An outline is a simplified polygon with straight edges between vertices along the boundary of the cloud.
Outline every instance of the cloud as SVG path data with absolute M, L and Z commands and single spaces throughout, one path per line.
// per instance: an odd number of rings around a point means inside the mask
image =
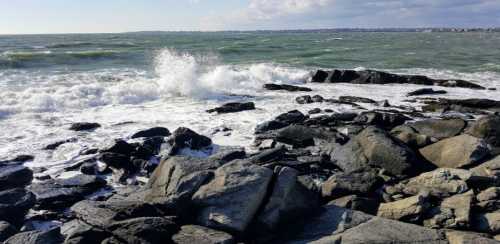
M 419 27 L 448 26 L 453 27 L 500 26 L 500 0 L 250 0 L 246 8 L 237 10 L 223 15 L 217 15 L 209 16 L 204 20 L 206 25 L 210 25 L 216 29 L 279 29 L 312 28 L 359 27 Z

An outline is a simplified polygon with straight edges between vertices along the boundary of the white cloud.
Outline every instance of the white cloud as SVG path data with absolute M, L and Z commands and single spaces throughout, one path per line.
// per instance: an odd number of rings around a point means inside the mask
M 246 14 L 250 17 L 257 19 L 269 19 L 281 16 L 295 14 L 303 14 L 318 8 L 326 6 L 332 4 L 335 0 L 251 0 L 248 8 Z

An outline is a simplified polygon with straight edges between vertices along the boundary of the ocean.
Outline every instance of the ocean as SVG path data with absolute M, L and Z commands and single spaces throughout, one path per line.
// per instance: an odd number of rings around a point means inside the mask
M 361 33 L 324 31 L 270 32 L 150 33 L 44 35 L 0 36 L 0 156 L 0 160 L 23 154 L 35 155 L 35 160 L 27 165 L 33 167 L 57 167 L 78 160 L 82 151 L 99 146 L 103 142 L 117 138 L 127 138 L 136 131 L 155 126 L 163 126 L 173 130 L 181 126 L 190 128 L 213 139 L 216 144 L 250 147 L 253 139 L 253 130 L 258 123 L 271 119 L 281 113 L 298 108 L 304 112 L 316 107 L 333 109 L 338 112 L 354 110 L 348 105 L 316 104 L 297 106 L 295 97 L 303 94 L 275 91 L 267 91 L 262 88 L 265 83 L 298 84 L 312 88 L 314 94 L 319 94 L 327 98 L 348 95 L 362 96 L 378 100 L 388 100 L 392 104 L 409 105 L 405 93 L 422 87 L 415 85 L 385 85 L 317 84 L 305 83 L 318 68 L 376 69 L 402 74 L 422 74 L 433 78 L 460 79 L 473 81 L 489 88 L 500 88 L 500 33 L 473 32 L 463 33 L 365 32 Z M 208 114 L 205 110 L 232 101 L 254 101 L 258 110 L 224 115 Z M 445 88 L 449 93 L 442 97 L 461 98 L 484 98 L 499 99 L 500 91 Z M 67 129 L 72 122 L 97 122 L 103 126 L 93 132 L 74 132 Z M 74 142 L 64 144 L 53 151 L 43 150 L 47 144 L 76 137 Z M 232 132 L 214 133 L 221 126 L 231 128 Z

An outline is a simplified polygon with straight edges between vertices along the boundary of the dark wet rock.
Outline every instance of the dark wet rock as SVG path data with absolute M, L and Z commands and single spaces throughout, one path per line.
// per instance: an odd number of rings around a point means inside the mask
M 132 163 L 129 156 L 123 155 L 124 154 L 112 153 L 107 152 L 99 155 L 98 160 L 104 163 L 109 167 L 113 169 L 124 169 L 128 171 L 128 172 L 132 172 L 137 170 Z
M 15 235 L 11 237 L 4 242 L 6 244 L 58 244 L 63 243 L 64 239 L 60 232 L 59 227 L 51 230 L 45 231 L 34 231 L 22 232 Z
M 238 112 L 251 110 L 255 110 L 255 105 L 253 102 L 250 102 L 246 103 L 228 103 L 221 106 L 213 109 L 207 110 L 207 112 L 211 113 L 216 112 L 220 114 L 227 113 L 233 113 Z
M 462 100 L 456 99 L 442 99 L 436 100 L 426 101 L 427 105 L 421 108 L 426 112 L 438 112 L 455 111 L 465 113 L 485 114 L 486 111 L 490 112 L 500 112 L 500 101 L 498 101 L 487 99 L 466 99 Z
M 473 216 L 472 221 L 473 221 L 471 226 L 476 230 L 482 232 L 493 234 L 499 234 L 500 232 L 500 212 L 491 212 L 493 213 L 488 213 L 476 214 Z
M 477 207 L 483 211 L 487 212 L 491 212 L 495 211 L 500 210 L 500 188 L 498 187 L 491 187 L 479 193 L 476 197 L 477 201 L 476 206 Z
M 354 194 L 354 195 L 367 196 L 371 195 L 382 185 L 383 181 L 374 171 L 368 171 L 364 172 L 338 173 L 330 177 L 327 181 L 323 183 L 322 188 L 322 194 L 324 198 L 332 199 Z
M 448 93 L 444 90 L 435 90 L 431 88 L 422 88 L 408 93 L 407 96 L 414 96 L 429 95 L 444 94 Z
M 207 184 L 202 186 L 193 196 L 193 203 L 201 210 L 197 221 L 204 226 L 231 230 L 239 232 L 244 232 L 253 219 L 261 205 L 267 193 L 268 186 L 271 181 L 273 173 L 270 169 L 252 164 L 250 162 L 242 160 L 237 160 L 224 165 L 216 170 L 212 179 Z
M 202 244 L 232 244 L 236 242 L 232 235 L 221 231 L 211 229 L 206 227 L 194 225 L 186 225 L 181 227 L 181 230 L 172 237 L 173 242 L 177 244 L 195 244 L 193 243 Z
M 17 233 L 17 229 L 12 225 L 9 223 L 4 221 L 0 221 L 0 242 L 2 242 Z
M 298 110 L 294 110 L 280 115 L 276 117 L 276 121 L 284 123 L 289 125 L 292 124 L 300 123 L 306 120 L 308 117 L 299 111 Z
M 409 123 L 408 126 L 414 128 L 418 133 L 432 137 L 440 140 L 458 135 L 464 130 L 467 125 L 466 121 L 459 119 L 428 119 L 430 120 L 425 120 Z
M 264 87 L 265 89 L 270 90 L 284 90 L 288 91 L 293 92 L 301 91 L 308 92 L 312 91 L 312 89 L 306 87 L 302 87 L 290 85 L 282 84 L 284 85 L 272 84 L 265 84 Z
M 352 70 L 337 70 L 327 71 L 319 70 L 313 75 L 312 82 L 327 83 L 342 83 L 365 84 L 408 84 L 431 85 L 436 85 L 446 87 L 459 87 L 475 89 L 485 89 L 484 87 L 467 81 L 459 80 L 437 80 L 429 78 L 425 76 L 413 75 L 398 75 L 380 71 L 370 70 L 364 70 L 360 71 Z
M 148 183 L 145 188 L 147 192 L 145 196 L 145 201 L 152 203 L 158 203 L 182 210 L 190 205 L 190 200 L 192 196 L 198 189 L 202 185 L 213 175 L 214 170 L 221 166 L 220 162 L 216 160 L 200 159 L 188 157 L 183 157 L 175 156 L 161 162 L 159 166 L 155 170 L 151 176 Z
M 345 112 L 343 113 L 336 113 L 332 114 L 332 116 L 335 120 L 346 121 L 353 121 L 358 115 L 357 113 Z
M 106 181 L 95 176 L 83 175 L 79 175 L 71 178 L 51 180 L 31 185 L 29 188 L 36 197 L 36 207 L 39 209 L 56 209 L 70 206 L 78 201 L 83 200 L 85 196 L 92 193 L 106 185 Z
M 268 121 L 257 125 L 257 126 L 255 130 L 255 134 L 261 134 L 266 132 L 269 131 L 280 129 L 285 127 L 289 125 L 286 123 L 274 120 L 271 121 Z
M 330 155 L 333 162 L 347 173 L 372 167 L 379 167 L 384 169 L 389 173 L 395 176 L 414 174 L 426 166 L 419 162 L 414 152 L 407 146 L 392 137 L 384 130 L 374 127 L 369 127 L 353 138 L 346 145 L 334 147 Z
M 71 207 L 71 211 L 75 214 L 78 219 L 92 226 L 105 229 L 114 222 L 143 217 L 150 217 L 165 216 L 164 212 L 152 205 L 141 201 L 112 201 L 100 202 L 88 200 L 84 200 L 77 203 Z
M 170 155 L 174 155 L 178 153 L 181 149 L 185 148 L 189 148 L 193 150 L 199 150 L 207 147 L 212 145 L 212 140 L 205 136 L 199 134 L 189 129 L 184 127 L 180 127 L 174 131 L 172 135 L 168 140 L 168 142 L 172 147 Z
M 244 148 L 238 147 L 220 146 L 218 149 L 214 154 L 210 155 L 208 159 L 220 162 L 222 164 L 226 164 L 224 163 L 230 162 L 237 159 L 242 159 L 246 157 L 246 153 Z
M 331 201 L 326 205 L 334 205 L 343 208 L 360 211 L 366 213 L 374 215 L 376 215 L 380 203 L 377 199 L 357 196 L 358 195 L 348 195 Z
M 105 239 L 111 236 L 112 234 L 102 229 L 91 226 L 82 221 L 78 220 L 74 220 L 65 224 L 61 228 L 61 233 L 66 236 L 64 243 L 67 244 L 75 244 L 96 243 L 101 243 Z
M 342 96 L 338 98 L 340 99 L 339 100 L 343 102 L 354 103 L 366 103 L 374 104 L 378 103 L 374 100 L 368 98 L 352 96 Z
M 412 119 L 400 113 L 392 113 L 370 112 L 366 112 L 358 115 L 354 120 L 357 123 L 365 125 L 372 125 L 388 129 L 392 129 L 392 128 L 403 124 L 408 121 Z
M 311 98 L 313 102 L 317 103 L 321 103 L 324 102 L 325 99 L 321 96 L 319 95 L 313 95 L 315 96 L 311 96 L 313 97 Z
M 179 229 L 175 222 L 168 218 L 164 217 L 141 217 L 139 218 L 129 219 L 116 222 L 106 227 L 108 231 L 112 232 L 115 238 L 120 239 L 128 243 L 134 243 L 157 244 L 168 242 L 171 238 Z
M 314 103 L 314 102 L 311 96 L 307 95 L 303 96 L 301 96 L 296 98 L 296 102 L 299 104 L 309 104 Z
M 423 216 L 425 212 L 431 205 L 428 194 L 422 193 L 421 194 L 393 202 L 385 203 L 380 204 L 377 214 L 377 216 L 385 218 L 390 219 L 408 222 L 416 222 L 420 220 Z
M 20 225 L 24 219 L 24 217 L 29 209 L 33 207 L 35 203 L 35 198 L 33 194 L 29 192 L 22 188 L 15 188 L 17 189 L 6 190 L 0 192 L 0 220 L 3 220 L 15 225 Z
M 97 164 L 94 162 L 89 162 L 82 164 L 80 167 L 80 171 L 82 174 L 89 175 L 96 175 L 97 173 Z
M 28 184 L 30 184 L 33 178 L 33 172 L 28 168 L 21 165 L 8 165 L 4 166 L 0 166 L 0 190 L 11 189 L 11 188 L 22 187 Z
M 470 189 L 467 182 L 471 179 L 472 175 L 469 171 L 461 169 L 454 169 L 440 168 L 433 171 L 424 173 L 411 179 L 401 187 L 405 194 L 416 195 L 423 191 L 428 191 L 433 196 L 440 198 L 448 197 L 457 194 L 465 193 Z
M 264 150 L 250 157 L 249 160 L 253 163 L 261 165 L 272 161 L 276 161 L 281 159 L 285 156 L 286 150 L 284 147 L 278 147 L 276 148 L 275 148 Z
M 70 127 L 69 129 L 75 131 L 87 131 L 96 129 L 100 127 L 101 127 L 101 125 L 97 123 L 79 122 L 81 123 L 73 123 Z
M 417 133 L 417 131 L 411 127 L 406 125 L 396 127 L 392 130 L 391 131 L 391 135 L 400 140 L 412 148 L 417 149 L 424 147 L 436 141 L 436 140 L 431 138 L 430 136 L 424 135 Z
M 496 147 L 500 147 L 500 116 L 496 115 L 489 115 L 491 116 L 486 116 L 473 123 L 465 132 L 476 137 L 485 139 L 488 143 Z
M 319 108 L 314 108 L 316 109 L 313 109 L 309 111 L 308 110 L 308 114 L 312 114 L 310 115 L 314 114 L 318 114 L 322 112 L 323 111 Z
M 70 138 L 65 140 L 57 141 L 48 145 L 43 148 L 45 150 L 54 150 L 58 148 L 60 146 L 67 143 L 72 143 L 77 141 L 77 138 Z
M 100 151 L 99 150 L 98 148 L 89 148 L 91 149 L 86 149 L 81 152 L 81 155 L 91 155 L 96 154 Z
M 469 167 L 480 162 L 488 156 L 490 152 L 486 143 L 481 139 L 464 134 L 459 136 L 454 137 L 443 140 L 436 143 L 420 149 L 421 155 L 430 162 L 438 167 L 447 168 L 456 168 Z
M 134 146 L 121 139 L 117 139 L 117 140 L 108 141 L 107 143 L 100 148 L 100 152 L 103 153 L 114 153 L 124 155 L 131 155 L 135 148 Z
M 313 146 L 315 145 L 314 138 L 315 130 L 305 126 L 297 125 L 291 125 L 279 131 L 276 138 L 276 141 L 292 145 L 296 148 L 300 148 L 304 147 Z
M 366 243 L 426 243 L 437 244 L 446 243 L 446 239 L 443 232 L 426 228 L 419 226 L 373 216 L 360 212 L 337 207 L 338 206 L 330 205 L 324 207 L 319 215 L 313 217 L 305 222 L 305 226 L 291 234 L 288 231 L 285 237 L 292 243 L 308 243 L 312 242 L 323 243 L 341 243 L 345 244 Z
M 444 228 L 461 229 L 465 229 L 469 227 L 473 201 L 474 201 L 474 193 L 471 191 L 465 193 L 457 195 L 452 196 L 445 199 L 441 202 L 440 206 L 436 207 L 429 213 L 432 217 L 424 221 L 424 225 L 429 227 L 436 228 Z
M 31 155 L 18 155 L 12 159 L 3 161 L 0 161 L 0 166 L 7 165 L 19 164 L 34 160 L 35 157 Z
M 274 169 L 276 175 L 270 192 L 270 196 L 262 211 L 257 218 L 257 221 L 265 226 L 269 230 L 273 230 L 277 228 L 279 224 L 287 225 L 288 221 L 292 221 L 297 218 L 303 217 L 304 214 L 316 209 L 319 205 L 319 198 L 314 193 L 310 191 L 298 182 L 297 178 L 299 174 L 297 170 L 287 167 L 278 167 Z
M 170 136 L 171 133 L 170 132 L 167 128 L 161 127 L 154 127 L 152 128 L 140 131 L 136 133 L 131 136 L 132 139 L 136 138 L 140 138 L 161 137 L 166 137 Z

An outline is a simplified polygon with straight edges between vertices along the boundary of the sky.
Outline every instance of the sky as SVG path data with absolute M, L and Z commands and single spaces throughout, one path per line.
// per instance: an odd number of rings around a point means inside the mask
M 0 34 L 61 33 L 98 33 L 140 31 L 189 31 L 295 29 L 338 28 L 381 28 L 404 27 L 500 27 L 500 0 L 326 0 L 0 0 Z

